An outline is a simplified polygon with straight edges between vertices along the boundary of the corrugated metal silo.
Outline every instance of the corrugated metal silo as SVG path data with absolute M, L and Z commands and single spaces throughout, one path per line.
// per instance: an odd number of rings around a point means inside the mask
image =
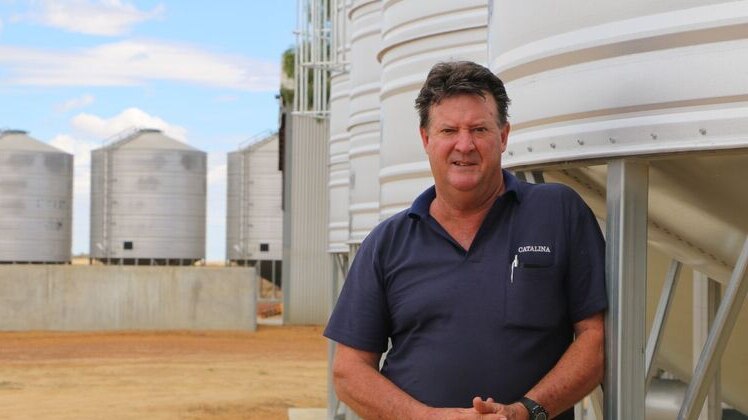
M 350 134 L 349 160 L 350 164 L 350 241 L 355 244 L 360 242 L 379 221 L 379 192 L 380 108 L 381 67 L 374 52 L 379 50 L 381 43 L 381 0 L 358 0 L 352 2 L 350 9 L 351 41 L 351 57 L 352 65 L 350 75 L 350 113 L 348 121 L 348 130 Z
M 283 219 L 282 200 L 282 174 L 278 167 L 279 142 L 277 132 L 249 145 L 242 149 L 228 154 L 227 167 L 228 182 L 227 187 L 227 240 L 226 244 L 227 260 L 241 264 L 246 261 L 267 260 L 282 260 L 282 223 Z
M 25 131 L 13 130 L 0 131 L 0 263 L 69 263 L 71 258 L 72 236 L 73 156 L 29 137 Z
M 90 249 L 91 257 L 105 263 L 148 265 L 189 265 L 205 258 L 207 154 L 173 139 L 154 129 L 140 129 L 123 135 L 120 139 L 102 148 L 92 151 L 91 190 L 91 236 Z
M 384 0 L 383 5 L 382 46 L 379 54 L 382 68 L 381 115 L 382 122 L 380 188 L 380 211 L 382 219 L 388 217 L 410 205 L 417 194 L 433 183 L 427 159 L 418 132 L 418 120 L 414 105 L 414 101 L 430 68 L 438 62 L 453 59 L 469 60 L 481 63 L 486 63 L 487 47 L 486 42 L 487 0 L 440 1 L 396 0 Z

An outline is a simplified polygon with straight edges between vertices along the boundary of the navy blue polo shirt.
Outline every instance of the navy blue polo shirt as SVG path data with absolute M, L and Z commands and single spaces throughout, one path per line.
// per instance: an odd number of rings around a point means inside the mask
M 380 223 L 363 242 L 353 262 L 340 296 L 324 333 L 330 339 L 357 349 L 378 353 L 386 352 L 389 337 L 393 343 L 380 372 L 412 397 L 432 407 L 470 407 L 473 396 L 492 397 L 499 402 L 510 403 L 519 399 L 552 368 L 573 340 L 573 324 L 607 308 L 604 277 L 604 241 L 593 213 L 573 190 L 561 184 L 527 184 L 504 170 L 505 192 L 496 200 L 478 231 L 469 250 L 462 248 L 429 214 L 429 207 L 436 195 L 434 187 L 423 192 L 409 208 Z M 558 418 L 574 418 L 571 410 Z

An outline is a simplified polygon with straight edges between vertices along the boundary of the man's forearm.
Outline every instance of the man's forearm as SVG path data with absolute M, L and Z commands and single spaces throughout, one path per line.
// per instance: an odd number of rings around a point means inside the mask
M 339 345 L 333 370 L 335 387 L 338 397 L 362 417 L 368 419 L 414 419 L 421 418 L 430 408 L 419 402 L 400 389 L 380 373 L 377 369 L 378 359 L 361 359 L 356 351 Z
M 580 323 L 581 327 L 574 341 L 554 367 L 541 381 L 528 392 L 527 396 L 543 405 L 552 417 L 556 416 L 568 409 L 587 395 L 602 381 L 604 370 L 604 322 L 602 314 L 598 314 Z

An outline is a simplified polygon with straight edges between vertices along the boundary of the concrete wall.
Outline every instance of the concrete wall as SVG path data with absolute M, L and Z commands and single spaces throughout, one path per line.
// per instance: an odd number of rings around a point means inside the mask
M 254 270 L 243 268 L 104 266 L 7 265 L 0 267 L 0 331 L 46 330 L 71 331 L 98 330 L 256 330 Z

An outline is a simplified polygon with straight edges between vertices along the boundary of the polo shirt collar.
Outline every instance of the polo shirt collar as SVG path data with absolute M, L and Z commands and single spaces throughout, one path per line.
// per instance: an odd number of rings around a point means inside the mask
M 423 192 L 416 198 L 408 212 L 408 216 L 413 219 L 425 219 L 429 214 L 430 203 L 435 199 L 436 195 L 435 186 L 431 186 Z M 503 179 L 505 187 L 505 191 L 497 200 L 505 196 L 513 196 L 519 204 L 521 201 L 523 193 L 526 186 L 507 170 L 502 169 Z

